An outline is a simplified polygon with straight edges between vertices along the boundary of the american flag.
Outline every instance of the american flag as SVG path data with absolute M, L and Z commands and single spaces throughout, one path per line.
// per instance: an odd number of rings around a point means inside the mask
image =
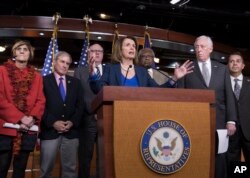
M 89 39 L 89 34 L 87 31 L 85 34 L 85 38 L 84 40 L 82 49 L 80 58 L 78 67 L 88 66 L 86 65 L 88 65 L 87 60 L 88 62 L 88 55 Z
M 146 30 L 144 33 L 144 43 L 143 48 L 151 48 L 151 40 L 150 35 Z M 151 65 L 152 68 L 156 68 L 156 65 L 154 61 L 153 61 Z
M 144 43 L 143 48 L 151 48 L 151 43 L 150 34 L 146 31 L 145 30 L 144 37 Z
M 43 77 L 44 76 L 45 76 L 51 73 L 52 73 L 53 67 L 53 58 L 55 55 L 59 50 L 58 51 L 58 46 L 57 39 L 51 38 L 51 41 L 50 41 L 46 56 L 44 63 L 44 65 L 41 73 Z

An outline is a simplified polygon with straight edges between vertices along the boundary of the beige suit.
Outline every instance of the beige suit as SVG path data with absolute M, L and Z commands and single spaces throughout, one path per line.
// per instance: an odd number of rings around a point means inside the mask
M 167 82 L 168 81 L 168 77 L 164 76 L 165 73 L 165 75 L 169 76 L 167 75 L 169 74 L 163 71 L 158 72 L 160 71 L 157 70 L 151 69 L 148 69 L 152 71 L 152 76 L 150 73 L 150 75 L 155 81 L 158 85 L 161 85 Z M 164 74 L 162 74 L 163 72 Z

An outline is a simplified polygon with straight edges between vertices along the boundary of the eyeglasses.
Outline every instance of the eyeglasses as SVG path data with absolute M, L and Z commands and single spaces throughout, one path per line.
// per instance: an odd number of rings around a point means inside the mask
M 145 58 L 152 59 L 155 57 L 153 55 L 141 55 L 141 58 L 147 59 Z
M 95 53 L 103 53 L 103 50 L 91 50 L 90 48 L 90 52 Z

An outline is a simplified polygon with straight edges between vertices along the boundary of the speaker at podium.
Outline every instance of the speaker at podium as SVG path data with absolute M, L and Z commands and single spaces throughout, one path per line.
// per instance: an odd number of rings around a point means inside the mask
M 215 151 L 214 147 L 215 129 L 215 107 L 214 109 L 215 96 L 214 91 L 210 90 L 177 89 L 155 88 L 142 88 L 105 86 L 98 94 L 92 104 L 93 108 L 97 113 L 98 117 L 98 135 L 99 173 L 101 178 L 159 178 L 166 174 L 171 178 L 180 178 L 184 177 L 191 178 L 195 178 L 199 177 L 206 178 L 212 178 L 214 175 L 214 159 Z

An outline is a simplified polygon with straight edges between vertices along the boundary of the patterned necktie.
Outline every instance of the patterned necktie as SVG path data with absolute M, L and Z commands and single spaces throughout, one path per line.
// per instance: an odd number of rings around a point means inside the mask
M 59 89 L 61 96 L 63 100 L 64 101 L 65 101 L 66 93 L 65 94 L 65 89 L 63 83 L 63 77 L 60 77 L 59 80 L 60 80 L 59 85 Z
M 210 78 L 208 67 L 206 62 L 203 62 L 202 65 L 202 75 L 207 86 L 209 86 Z
M 238 84 L 239 79 L 235 78 L 234 80 L 235 82 L 234 89 L 234 93 L 238 101 L 240 94 L 240 88 L 241 90 L 239 83 Z
M 101 73 L 99 67 L 97 65 L 96 70 L 96 75 L 97 79 L 100 79 L 101 77 Z

